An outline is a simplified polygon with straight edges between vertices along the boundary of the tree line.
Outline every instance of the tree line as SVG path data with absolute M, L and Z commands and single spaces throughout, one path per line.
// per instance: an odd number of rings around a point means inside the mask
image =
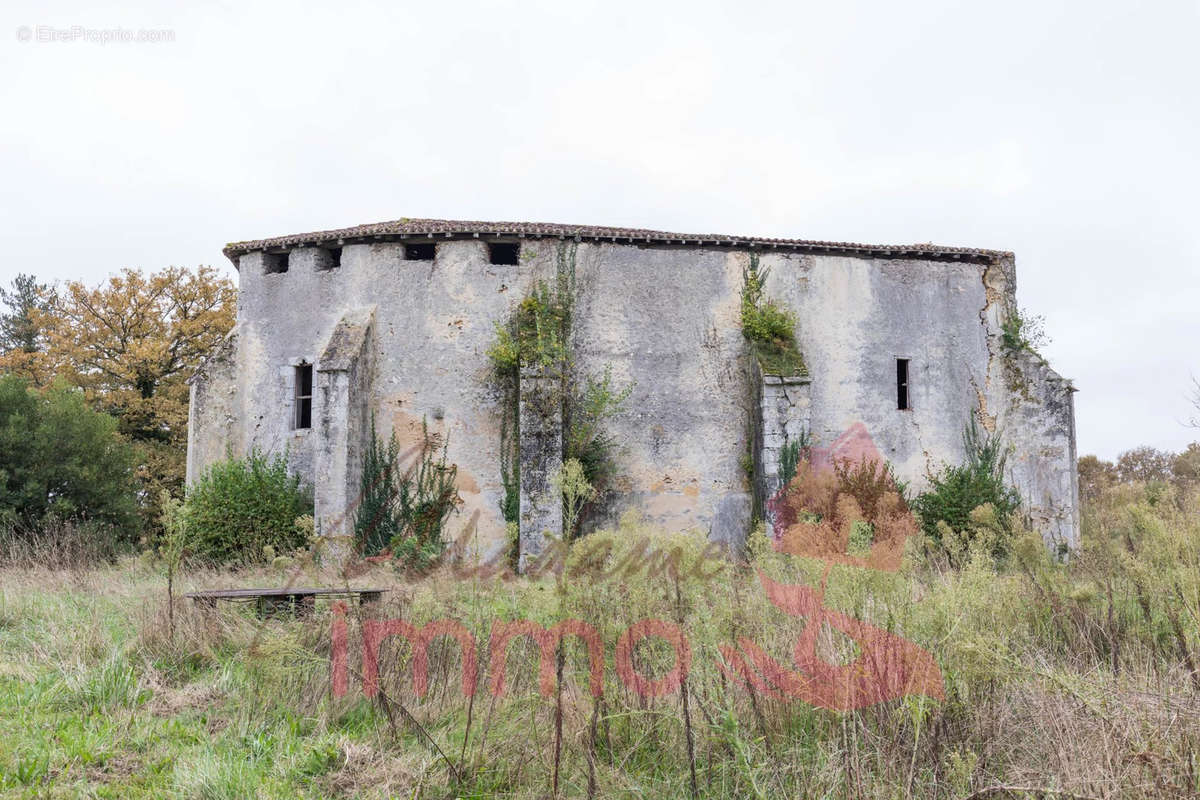
M 1200 484 L 1200 442 L 1193 442 L 1177 454 L 1147 446 L 1138 447 L 1122 452 L 1114 462 L 1101 459 L 1094 455 L 1085 455 L 1078 460 L 1078 474 L 1081 500 L 1093 501 L 1107 490 L 1121 484 L 1146 483 L 1179 484 Z
M 39 282 L 34 275 L 20 274 L 0 291 L 0 525 L 34 524 L 47 515 L 92 519 L 113 523 L 131 537 L 155 523 L 161 492 L 182 496 L 185 471 L 189 391 L 187 380 L 214 345 L 229 333 L 235 321 L 236 287 L 211 266 L 195 269 L 170 267 L 151 273 L 127 268 L 93 287 L 77 280 L 55 285 Z

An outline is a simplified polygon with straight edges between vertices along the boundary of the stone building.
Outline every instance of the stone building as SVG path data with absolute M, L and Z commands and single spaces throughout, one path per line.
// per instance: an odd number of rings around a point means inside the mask
M 651 524 L 673 529 L 704 528 L 717 538 L 738 538 L 778 483 L 779 450 L 800 437 L 837 455 L 865 442 L 918 490 L 930 472 L 963 459 L 963 428 L 973 416 L 1012 447 L 1006 468 L 1031 520 L 1051 545 L 1075 546 L 1079 537 L 1073 387 L 1033 352 L 1004 346 L 1003 324 L 1015 311 L 1015 267 L 1009 252 L 929 245 L 883 246 L 565 225 L 404 219 L 392 222 L 228 244 L 224 251 L 239 271 L 238 325 L 192 379 L 188 480 L 228 453 L 287 451 L 293 469 L 314 487 L 319 531 L 332 538 L 351 534 L 363 456 L 373 423 L 380 436 L 416 441 L 424 424 L 446 436 L 463 504 L 451 521 L 452 538 L 474 518 L 478 551 L 491 556 L 505 547 L 503 460 L 514 427 L 520 459 L 520 535 L 523 554 L 538 553 L 545 533 L 561 531 L 561 506 L 548 482 L 562 456 L 562 409 L 535 416 L 530 411 L 543 376 L 527 373 L 519 378 L 518 426 L 505 425 L 505 399 L 495 388 L 487 352 L 518 304 L 542 280 L 553 286 L 569 268 L 572 284 L 571 373 L 576 379 L 610 370 L 614 381 L 633 387 L 624 411 L 605 425 L 619 449 L 619 474 L 590 525 L 602 524 L 635 506 Z M 767 276 L 765 294 L 797 315 L 796 335 L 807 369 L 800 375 L 764 375 L 751 358 L 739 322 L 744 271 L 753 260 Z

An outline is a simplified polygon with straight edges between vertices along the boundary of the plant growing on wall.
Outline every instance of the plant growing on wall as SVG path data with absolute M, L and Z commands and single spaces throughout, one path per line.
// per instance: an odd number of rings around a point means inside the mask
M 758 254 L 751 254 L 748 266 L 743 269 L 743 284 L 741 294 L 741 321 L 743 334 L 749 343 L 753 354 L 766 374 L 790 376 L 805 374 L 807 370 L 795 339 L 796 318 L 793 313 L 774 302 L 763 298 L 763 288 L 769 274 L 769 269 L 760 269 Z
M 564 522 L 564 536 L 567 541 L 574 539 L 583 508 L 597 498 L 597 492 L 593 485 L 587 480 L 583 465 L 578 459 L 568 458 L 557 473 L 552 478 L 552 483 L 561 495 L 563 500 Z
M 611 365 L 606 365 L 600 377 L 587 376 L 580 391 L 571 393 L 567 411 L 567 427 L 565 439 L 565 458 L 578 461 L 589 484 L 601 492 L 617 471 L 616 459 L 617 443 L 603 428 L 604 422 L 622 412 L 634 387 L 632 383 L 620 386 L 613 381 Z
M 779 455 L 779 475 L 782 487 L 786 487 L 796 475 L 798 465 L 801 460 L 807 460 L 811 449 L 810 437 L 808 431 L 804 430 L 797 439 L 786 443 L 781 449 Z
M 1017 309 L 1002 323 L 1002 340 L 1005 347 L 1012 351 L 1028 350 L 1035 353 L 1051 341 L 1045 331 L 1045 318 L 1040 315 L 1033 315 L 1026 310 Z
M 567 241 L 558 247 L 556 277 L 553 288 L 540 281 L 522 301 L 506 324 L 496 324 L 496 339 L 488 351 L 494 380 L 503 398 L 501 426 L 501 477 L 505 492 L 500 505 L 506 523 L 518 522 L 520 486 L 518 396 L 521 369 L 545 371 L 560 378 L 558 393 L 540 400 L 548 408 L 562 407 L 565 429 L 563 459 L 578 461 L 584 479 L 594 490 L 582 507 L 598 498 L 615 472 L 616 442 L 603 429 L 603 423 L 623 410 L 634 386 L 617 384 L 608 365 L 601 375 L 575 376 L 571 339 L 572 310 L 574 305 L 576 243 Z
M 386 445 L 380 443 L 373 422 L 370 444 L 365 453 L 361 484 L 361 498 L 355 517 L 356 542 L 364 555 L 378 555 L 386 546 L 397 560 L 412 568 L 423 569 L 438 559 L 444 548 L 443 531 L 446 519 L 458 509 L 461 499 L 456 486 L 457 466 L 447 462 L 448 442 L 444 442 L 422 422 L 422 438 L 411 465 L 404 470 L 400 462 L 403 457 L 394 431 Z
M 552 369 L 565 363 L 568 357 L 566 340 L 569 303 L 540 281 L 528 296 L 522 300 L 508 325 L 496 324 L 496 341 L 487 353 L 498 373 L 515 373 L 522 367 L 535 367 Z

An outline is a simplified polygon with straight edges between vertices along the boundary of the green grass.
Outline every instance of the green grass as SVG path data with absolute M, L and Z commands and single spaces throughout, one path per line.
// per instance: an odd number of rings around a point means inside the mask
M 808 372 L 802 355 L 793 341 L 777 339 L 769 342 L 757 341 L 752 341 L 751 346 L 754 356 L 758 361 L 763 374 L 775 376 L 792 377 L 807 376 Z
M 136 560 L 75 571 L 0 569 L 0 797 L 223 798 L 546 797 L 552 793 L 556 720 L 561 714 L 563 737 L 557 760 L 560 795 L 607 797 L 686 797 L 691 793 L 686 731 L 691 728 L 699 793 L 705 797 L 962 797 L 994 783 L 1059 788 L 1090 796 L 1185 797 L 1200 794 L 1200 733 L 1200 694 L 1191 687 L 1170 622 L 1172 615 L 1186 621 L 1185 643 L 1200 653 L 1194 621 L 1200 565 L 1184 556 L 1200 539 L 1192 500 L 1152 506 L 1132 494 L 1090 512 L 1087 531 L 1093 543 L 1067 566 L 1020 547 L 1005 572 L 980 553 L 952 572 L 913 546 L 897 574 L 834 566 L 826 580 L 825 605 L 904 636 L 935 655 L 945 683 L 946 702 L 913 695 L 845 714 L 750 694 L 730 684 L 716 668 L 717 645 L 748 636 L 785 667 L 804 624 L 767 603 L 754 571 L 727 566 L 718 579 L 675 583 L 665 578 L 484 581 L 455 579 L 445 571 L 414 582 L 382 566 L 356 580 L 393 587 L 382 613 L 418 624 L 441 617 L 457 620 L 475 636 L 483 676 L 473 704 L 460 694 L 458 652 L 441 639 L 430 647 L 430 689 L 422 699 L 412 691 L 410 649 L 389 640 L 381 650 L 382 681 L 389 707 L 363 699 L 355 674 L 343 699 L 330 695 L 328 608 L 308 620 L 258 620 L 241 607 L 200 615 L 185 601 L 176 607 L 176 633 L 168 631 L 162 576 Z M 546 625 L 568 616 L 595 624 L 606 646 L 604 701 L 596 704 L 587 691 L 587 652 L 573 639 L 565 647 L 561 700 L 537 693 L 537 647 L 516 639 L 507 654 L 508 695 L 495 701 L 487 692 L 492 621 L 527 618 Z M 623 630 L 645 617 L 680 619 L 692 648 L 687 721 L 679 693 L 643 700 L 624 688 L 613 667 L 614 644 Z M 644 535 L 693 557 L 704 544 L 702 536 L 656 534 L 629 517 L 618 531 L 585 537 L 572 552 L 572 565 L 601 541 L 625 546 Z M 756 564 L 779 581 L 820 585 L 824 564 L 767 551 Z M 226 574 L 187 572 L 182 589 L 278 583 L 282 576 L 267 571 Z M 635 651 L 640 669 L 661 675 L 674 654 L 660 642 Z M 844 663 L 855 654 L 852 641 L 820 635 L 818 651 L 828 663 Z M 1103 549 L 1137 531 L 1138 554 L 1131 561 Z M 352 670 L 359 665 L 359 621 L 349 616 Z M 311 575 L 304 582 L 336 582 L 333 575 Z M 1171 605 L 1177 584 L 1185 601 Z

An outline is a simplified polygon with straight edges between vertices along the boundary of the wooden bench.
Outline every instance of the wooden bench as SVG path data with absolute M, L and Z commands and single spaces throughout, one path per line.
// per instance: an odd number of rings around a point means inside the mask
M 298 615 L 308 615 L 314 610 L 316 597 L 357 597 L 361 605 L 378 602 L 386 589 L 372 588 L 363 589 L 323 588 L 307 588 L 295 587 L 280 589 L 237 589 L 188 592 L 183 595 L 199 605 L 215 608 L 217 600 L 237 602 L 256 602 L 260 616 L 271 616 L 286 610 Z

